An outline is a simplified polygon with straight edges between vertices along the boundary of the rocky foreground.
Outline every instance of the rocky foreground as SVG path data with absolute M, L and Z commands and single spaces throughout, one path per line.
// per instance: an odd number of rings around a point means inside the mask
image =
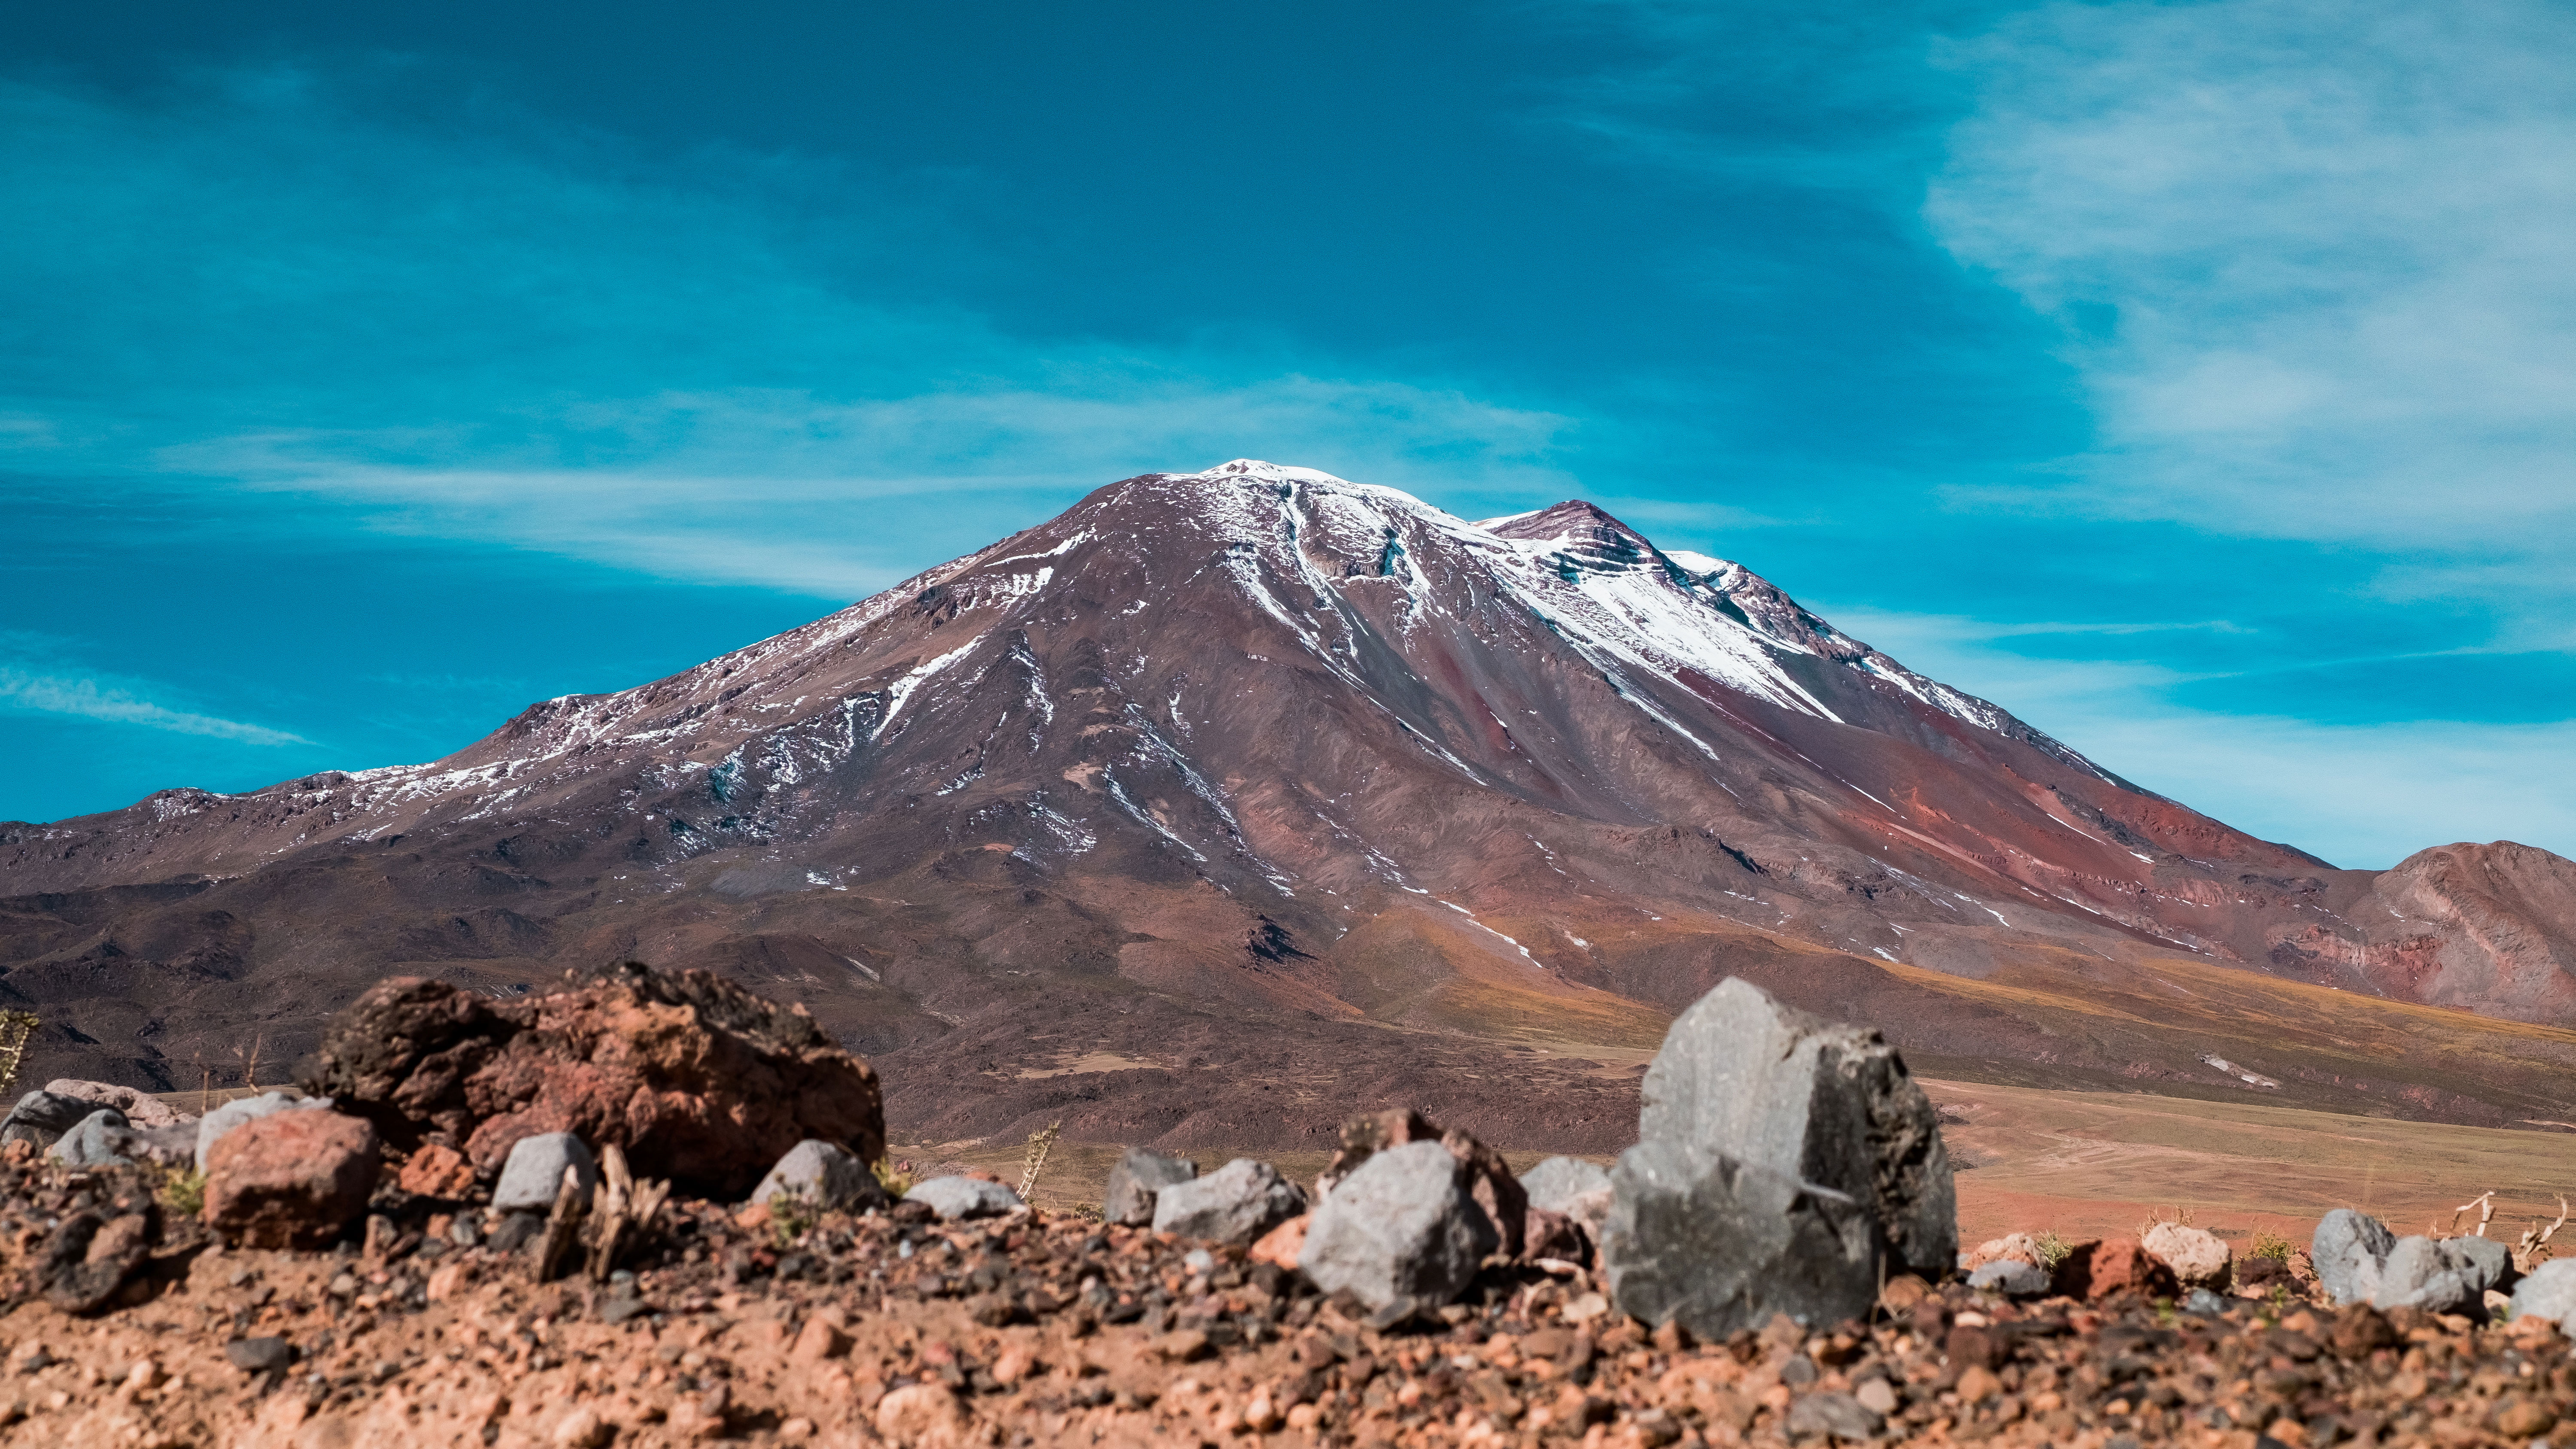
M 1959 1253 L 1950 1166 L 1931 1106 L 1878 1034 L 1809 1017 L 1730 980 L 1676 1021 L 1644 1082 L 1638 1142 L 1611 1168 L 1560 1156 L 1515 1177 L 1492 1148 L 1403 1108 L 1353 1117 L 1312 1190 L 1249 1158 L 1216 1168 L 1131 1149 L 1109 1174 L 1097 1217 L 1033 1211 L 1007 1184 L 963 1173 L 914 1182 L 884 1160 L 874 1074 L 802 1016 L 709 976 L 629 967 L 536 999 L 493 1005 L 430 981 L 389 980 L 336 1020 L 303 1087 L 156 1124 L 157 1103 L 100 1084 L 58 1080 L 18 1101 L 0 1131 L 0 1444 L 164 1446 L 596 1446 L 718 1441 L 895 1445 L 1982 1442 L 2098 1448 L 2542 1443 L 2576 1407 L 2576 1371 L 2559 1324 L 2576 1321 L 2576 1260 L 2549 1262 L 2547 1238 L 2405 1237 L 2354 1211 L 2327 1213 L 2305 1255 L 2280 1242 L 2239 1262 L 2219 1238 L 2177 1222 L 2100 1243 L 2021 1234 Z
M 607 1285 L 535 1282 L 527 1251 L 459 1245 L 452 1216 L 407 1219 L 390 1241 L 315 1251 L 230 1249 L 176 1214 L 161 1214 L 165 1239 L 110 1307 L 84 1318 L 53 1308 L 27 1279 L 55 1222 L 150 1197 L 148 1168 L 0 1167 L 0 1243 L 12 1259 L 0 1441 L 13 1445 L 253 1446 L 686 1444 L 713 1440 L 834 1444 L 1766 1444 L 1879 1439 L 2074 1446 L 2395 1443 L 2529 1445 L 2576 1416 L 2576 1359 L 2555 1326 L 2533 1317 L 2499 1328 L 2411 1309 L 2311 1308 L 2285 1292 L 2202 1316 L 2134 1292 L 2017 1303 L 1990 1293 L 1900 1280 L 1867 1320 L 1802 1330 L 1784 1318 L 1709 1344 L 1617 1314 L 1584 1269 L 1487 1266 L 1459 1304 L 1381 1331 L 1355 1300 L 1324 1298 L 1297 1274 L 1236 1248 L 1032 1211 L 943 1224 L 918 1205 L 796 1222 L 700 1200 L 671 1204 L 652 1264 Z

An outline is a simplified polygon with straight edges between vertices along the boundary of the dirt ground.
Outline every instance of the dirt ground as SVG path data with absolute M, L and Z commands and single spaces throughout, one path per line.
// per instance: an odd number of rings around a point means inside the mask
M 2352 1206 L 2379 1216 L 2400 1232 L 2448 1229 L 2458 1206 L 2494 1189 L 2497 1215 L 2488 1235 L 2511 1239 L 2535 1217 L 2544 1223 L 2558 1216 L 2561 1193 L 2576 1195 L 2576 1134 L 2452 1126 L 2314 1112 L 2251 1101 L 2239 1104 L 2124 1094 L 2064 1092 L 1925 1080 L 1925 1091 L 1943 1108 L 1943 1130 L 1957 1173 L 1962 1240 L 1972 1243 L 2015 1231 L 2053 1229 L 2070 1238 L 2135 1233 L 2142 1219 L 2188 1209 L 2195 1224 L 2231 1237 L 2269 1229 L 2303 1246 L 2323 1211 Z

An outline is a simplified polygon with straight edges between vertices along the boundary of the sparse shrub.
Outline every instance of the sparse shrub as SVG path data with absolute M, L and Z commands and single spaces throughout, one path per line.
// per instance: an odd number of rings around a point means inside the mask
M 822 1207 L 800 1189 L 779 1191 L 768 1200 L 770 1215 L 769 1222 L 777 1248 L 784 1250 L 816 1225 L 822 1216 Z
M 2174 1217 L 2166 1218 L 2159 1212 L 2153 1213 L 2139 1224 L 2136 1234 L 2142 1241 L 2155 1227 L 2169 1223 L 2178 1226 L 2187 1227 L 2194 1226 L 2191 1209 L 2179 1206 Z
M 41 1023 L 34 1012 L 0 1011 L 0 1096 L 5 1096 L 13 1089 L 28 1040 Z
M 2040 1259 L 2038 1266 L 2053 1273 L 2070 1254 L 2070 1245 L 2053 1229 L 2033 1235 L 2032 1244 Z
M 2276 1232 L 2266 1229 L 2258 1229 L 2252 1235 L 2244 1252 L 2244 1256 L 2250 1258 L 2268 1258 L 2280 1260 L 2285 1263 L 2289 1260 L 2293 1246 L 2287 1238 Z
M 203 1212 L 206 1181 L 205 1175 L 193 1169 L 173 1168 L 167 1171 L 159 1192 L 160 1201 L 174 1211 L 193 1218 Z
M 871 1170 L 879 1183 L 890 1197 L 901 1199 L 915 1184 L 913 1165 L 909 1160 L 898 1161 L 882 1158 L 871 1165 Z

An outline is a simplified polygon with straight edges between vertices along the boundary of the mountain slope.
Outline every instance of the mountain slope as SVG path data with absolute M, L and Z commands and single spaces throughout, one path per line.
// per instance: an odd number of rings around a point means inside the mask
M 1197 475 L 1149 475 L 1106 486 L 1061 516 L 814 623 L 656 683 L 536 705 L 489 738 L 430 766 L 328 774 L 241 796 L 163 791 L 129 810 L 49 826 L 0 826 L 7 991 L 57 1006 L 63 1061 L 127 1077 L 189 1079 L 212 1042 L 272 1030 L 285 1050 L 317 1015 L 389 969 L 429 971 L 505 991 L 543 971 L 620 956 L 714 964 L 809 997 L 834 1027 L 875 1052 L 922 1052 L 946 1086 L 915 1113 L 963 1129 L 959 1101 L 989 1100 L 993 1113 L 1068 1077 L 1106 1091 L 1123 1074 L 1174 1070 L 1174 1039 L 1281 1090 L 1324 1053 L 1384 1063 L 1390 1092 L 1465 1092 L 1451 1110 L 1472 1118 L 1477 1042 L 1586 1064 L 1552 1069 L 1553 1099 L 1588 1110 L 1630 1089 L 1609 1063 L 1730 971 L 1817 1001 L 1840 992 L 1892 1013 L 1891 1032 L 1912 1051 L 2234 1091 L 2191 1042 L 2122 1030 L 2087 1035 L 2027 1000 L 1969 988 L 2035 970 L 2151 972 L 2158 961 L 2220 962 L 2348 990 L 2421 995 L 2363 951 L 2345 911 L 2370 882 L 2137 789 L 1988 703 L 1938 685 L 1836 630 L 1736 563 L 1667 552 L 1581 502 L 1477 525 L 1395 491 L 1245 460 Z M 1126 1079 L 1119 1096 L 1268 1122 L 1259 1099 L 1208 1104 L 1202 1085 Z M 2523 1091 L 2444 1088 L 2447 1113 L 2509 1120 Z M 2454 1003 L 2563 1021 L 2544 990 Z

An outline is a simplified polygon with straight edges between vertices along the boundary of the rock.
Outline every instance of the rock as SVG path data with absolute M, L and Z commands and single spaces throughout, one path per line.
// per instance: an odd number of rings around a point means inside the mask
M 2228 1305 L 2226 1299 L 2204 1287 L 2197 1287 L 2189 1290 L 2178 1305 L 2182 1311 L 2201 1317 L 2214 1317 L 2224 1313 Z
M 403 1190 L 417 1196 L 450 1201 L 461 1201 L 471 1193 L 476 1179 L 469 1161 L 455 1149 L 437 1144 L 428 1144 L 416 1151 L 400 1172 L 397 1183 Z
M 2375 1288 L 2380 1264 L 2395 1246 L 2397 1240 L 2383 1222 L 2350 1209 L 2334 1209 L 2324 1215 L 2312 1237 L 2311 1260 L 2321 1286 L 2336 1304 L 2366 1300 Z
M 2233 1291 L 2242 1296 L 2257 1297 L 2266 1295 L 2275 1282 L 2292 1291 L 2297 1291 L 2296 1279 L 2285 1259 L 2264 1256 L 2237 1260 L 2234 1267 Z
M 283 1111 L 260 1117 L 223 1135 L 208 1157 L 204 1220 L 230 1243 L 263 1248 L 326 1246 L 363 1213 L 380 1168 L 376 1133 L 366 1120 L 327 1111 Z
M 869 1166 L 836 1144 L 809 1138 L 786 1153 L 755 1188 L 748 1201 L 763 1204 L 782 1193 L 792 1194 L 823 1210 L 851 1211 L 887 1205 L 889 1198 Z
M 2460 1312 L 2482 1307 L 2484 1292 L 2499 1282 L 2510 1265 L 2510 1252 L 2503 1244 L 2478 1236 L 2438 1240 L 2417 1236 L 2399 1239 L 2379 1268 L 2378 1282 L 2368 1301 L 2381 1310 L 2413 1306 L 2436 1312 Z
M 2098 1300 L 2124 1293 L 2170 1297 L 2180 1291 L 2169 1268 L 2145 1251 L 2138 1239 L 2116 1238 L 2091 1245 L 2089 1252 L 2080 1253 L 2080 1271 L 2076 1271 L 2079 1255 L 2072 1253 L 2057 1275 L 2056 1292 Z
M 1912 1271 L 1935 1279 L 1952 1271 L 1957 1255 L 1955 1187 L 1933 1108 L 1896 1053 L 1874 1030 L 1834 1023 L 1783 1005 L 1749 982 L 1730 977 L 1675 1020 L 1642 1083 L 1641 1142 L 1671 1144 L 1692 1159 L 1686 1167 L 1658 1166 L 1665 1180 L 1704 1179 L 1711 1159 L 1724 1158 L 1848 1198 L 1865 1210 L 1894 1272 Z
M 780 1007 L 702 969 L 664 973 L 631 962 L 588 982 L 539 996 L 499 1002 L 433 980 L 395 977 L 369 990 L 327 1026 L 306 1085 L 374 1122 L 387 1141 L 406 1152 L 432 1138 L 463 1151 L 486 1180 L 497 1174 L 516 1142 L 528 1136 L 568 1131 L 594 1147 L 619 1145 L 638 1177 L 667 1178 L 684 1190 L 732 1201 L 744 1197 L 781 1157 L 807 1138 L 834 1143 L 867 1163 L 884 1156 L 883 1120 L 877 1079 L 866 1063 L 834 1043 L 800 1008 Z
M 921 1203 L 930 1207 L 942 1221 L 1001 1215 L 1020 1209 L 1024 1204 L 1011 1189 L 998 1183 L 964 1176 L 943 1176 L 918 1183 L 905 1194 L 905 1201 Z
M 1650 1139 L 1623 1153 L 1612 1173 L 1615 1201 L 1600 1253 L 1612 1300 L 1624 1313 L 1658 1327 L 1674 1321 L 1702 1340 L 1723 1340 L 1740 1329 L 1762 1327 L 1777 1313 L 1820 1328 L 1866 1313 L 1875 1299 L 1882 1260 L 1876 1223 L 1866 1205 L 1840 1192 L 1799 1181 L 1723 1154 L 1696 1152 L 1679 1143 Z
M 1518 1178 L 1530 1207 L 1574 1215 L 1577 1200 L 1596 1194 L 1607 1194 L 1612 1187 L 1607 1169 L 1587 1160 L 1566 1156 L 1554 1156 L 1544 1160 Z
M 79 1079 L 57 1079 L 46 1084 L 44 1091 L 52 1095 L 71 1098 L 120 1111 L 130 1124 L 139 1128 L 157 1128 L 179 1125 L 189 1120 L 183 1113 L 154 1095 L 135 1088 Z
M 1305 1239 L 1312 1222 L 1312 1214 L 1308 1213 L 1279 1224 L 1255 1242 L 1248 1252 L 1248 1260 L 1255 1263 L 1268 1263 L 1288 1271 L 1296 1270 Z
M 280 1372 L 291 1364 L 293 1355 L 289 1344 L 281 1337 L 262 1337 L 234 1340 L 226 1345 L 225 1353 L 228 1361 L 235 1367 L 249 1373 Z
M 550 1212 L 558 1196 L 565 1170 L 574 1170 L 584 1193 L 595 1191 L 601 1175 L 589 1149 L 572 1133 L 554 1132 L 522 1137 L 512 1146 L 493 1191 L 492 1206 L 499 1211 Z
M 2571 1315 L 2576 1315 L 2576 1259 L 2554 1259 L 2541 1264 L 2517 1283 L 2511 1296 L 2510 1318 L 2534 1316 L 2556 1322 L 2564 1328 L 2569 1326 Z
M 1438 1140 L 1471 1170 L 1470 1192 L 1500 1236 L 1503 1251 L 1514 1258 L 1524 1255 L 1524 1220 L 1528 1204 L 1525 1191 L 1500 1154 L 1462 1130 L 1443 1131 L 1420 1112 L 1409 1109 L 1393 1109 L 1352 1120 L 1343 1126 L 1335 1155 L 1317 1181 L 1318 1197 L 1328 1196 L 1336 1184 L 1354 1172 L 1377 1151 L 1418 1141 Z
M 1163 1187 L 1158 1194 L 1153 1224 L 1154 1230 L 1230 1243 L 1249 1243 L 1307 1209 L 1303 1190 L 1283 1179 L 1269 1163 L 1240 1157 L 1208 1176 Z
M 2051 1287 L 2051 1274 L 2033 1264 L 2016 1258 L 2002 1257 L 1988 1262 L 1971 1273 L 1967 1280 L 1969 1287 L 2016 1297 L 2035 1297 L 2047 1294 Z
M 1960 1266 L 1964 1269 L 1973 1270 L 2002 1259 L 2011 1259 L 2042 1267 L 2044 1256 L 2032 1234 L 2016 1233 L 1990 1240 L 1961 1255 Z
M 1417 1141 L 1375 1151 L 1326 1195 L 1313 1214 L 1298 1260 L 1299 1269 L 1327 1295 L 1347 1289 L 1373 1312 L 1389 1320 L 1449 1304 L 1471 1282 L 1482 1260 L 1501 1240 L 1487 1214 L 1472 1195 L 1473 1168 L 1438 1141 Z
M 138 1163 L 147 1162 L 171 1168 L 187 1168 L 193 1164 L 197 1133 L 197 1121 L 189 1119 L 169 1125 L 150 1127 L 132 1127 L 109 1134 L 109 1141 L 117 1153 Z
M 1105 1223 L 1134 1227 L 1149 1226 L 1153 1221 L 1157 1194 L 1166 1187 L 1195 1180 L 1199 1170 L 1192 1159 L 1165 1156 L 1131 1146 L 1111 1169 L 1103 1200 L 1103 1215 Z
M 1806 1394 L 1792 1402 L 1787 1421 L 1788 1433 L 1794 1437 L 1826 1436 L 1857 1441 L 1875 1438 L 1884 1424 L 1883 1415 L 1864 1405 L 1851 1393 L 1824 1391 Z
M 507 1212 L 487 1240 L 487 1245 L 493 1253 L 505 1256 L 517 1251 L 543 1232 L 548 1214 L 525 1210 Z
M 271 1092 L 222 1104 L 198 1120 L 194 1161 L 199 1172 L 208 1172 L 212 1146 L 226 1135 L 250 1122 L 282 1111 L 299 1110 L 330 1110 L 333 1105 L 332 1099 L 290 1095 L 280 1092 Z
M 2178 1283 L 2186 1287 L 2205 1287 L 2227 1283 L 2232 1265 L 2232 1251 L 2224 1240 L 2205 1230 L 2176 1223 L 2157 1222 L 2140 1239 L 2143 1250 L 2165 1265 Z
M 0 1127 L 0 1143 L 22 1140 L 29 1141 L 39 1148 L 48 1148 L 97 1108 L 82 1098 L 58 1095 L 39 1088 L 22 1096 Z
M 107 1305 L 145 1260 L 157 1235 L 158 1209 L 149 1197 L 136 1197 L 117 1204 L 126 1210 L 109 1217 L 93 1211 L 75 1212 L 57 1226 L 47 1239 L 37 1275 L 47 1301 L 62 1312 L 85 1315 Z
M 807 1320 L 789 1351 L 789 1362 L 801 1365 L 811 1365 L 842 1356 L 849 1351 L 851 1340 L 838 1326 L 820 1317 L 814 1317 Z
M 1524 1215 L 1523 1260 L 1551 1259 L 1585 1265 L 1591 1261 L 1593 1237 L 1582 1224 L 1558 1212 L 1532 1206 Z M 1606 1219 L 1611 1193 L 1604 1191 L 1598 1194 L 1602 1215 Z
M 1560 1215 L 1580 1228 L 1585 1244 L 1599 1241 L 1613 1201 L 1608 1170 L 1581 1158 L 1559 1156 L 1545 1159 L 1519 1178 L 1533 1223 L 1541 1213 Z M 1583 1258 L 1559 1251 L 1551 1253 L 1539 1244 L 1539 1229 L 1525 1229 L 1523 1255 L 1569 1257 L 1578 1262 Z M 1554 1237 L 1554 1224 L 1543 1225 L 1547 1236 Z
M 60 1137 L 48 1150 L 48 1154 L 73 1166 L 133 1165 L 135 1160 L 119 1151 L 121 1143 L 110 1139 L 123 1136 L 128 1123 L 123 1113 L 111 1106 L 93 1111 Z
M 2436 1240 L 2421 1235 L 2397 1239 L 2377 1220 L 2346 1208 L 2326 1213 L 2312 1239 L 2311 1257 L 2321 1284 L 2336 1304 L 2367 1303 L 2382 1310 L 2411 1306 L 2437 1312 L 2458 1312 L 2482 1307 L 2484 1292 L 2501 1282 L 2511 1266 L 2510 1250 L 2500 1243 L 2476 1236 Z
M 916 1449 L 944 1449 L 965 1437 L 965 1416 L 953 1393 L 946 1386 L 934 1382 L 910 1385 L 888 1392 L 876 1407 L 875 1426 L 879 1436 L 895 1444 Z

